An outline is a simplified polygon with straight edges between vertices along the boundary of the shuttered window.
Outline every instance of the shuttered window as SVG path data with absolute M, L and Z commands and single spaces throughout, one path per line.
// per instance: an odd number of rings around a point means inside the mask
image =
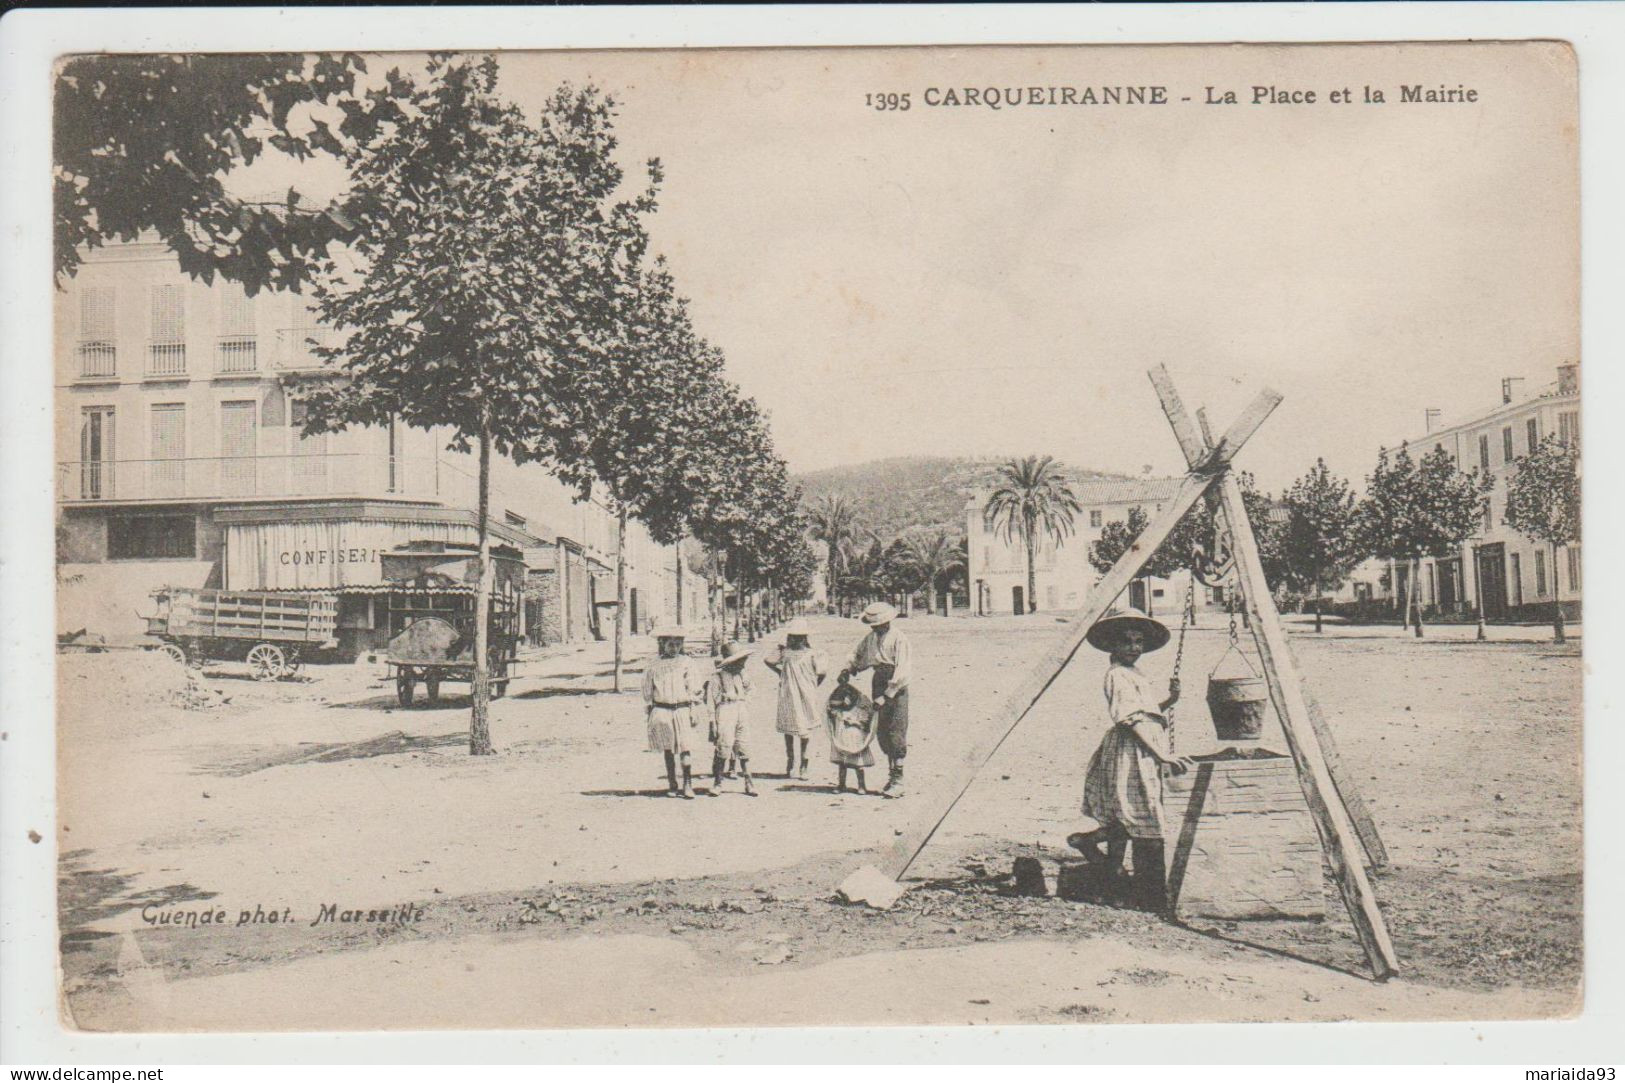
M 185 421 L 185 405 L 178 404 L 154 404 L 151 408 L 151 456 L 150 472 L 154 496 L 175 496 L 184 494 L 186 442 Z
M 1564 445 L 1572 448 L 1578 446 L 1579 438 L 1579 416 L 1578 411 L 1563 411 L 1558 414 L 1559 428 L 1559 439 Z
M 161 285 L 152 287 L 151 326 L 151 339 L 156 342 L 182 342 L 185 338 L 184 293 L 182 287 L 173 285 Z
M 80 338 L 90 340 L 107 340 L 113 337 L 114 329 L 116 294 L 113 286 L 86 287 L 81 293 L 80 318 Z
M 1534 569 L 1536 593 L 1537 597 L 1543 597 L 1547 594 L 1545 551 L 1537 549 L 1534 553 Z
M 80 339 L 77 348 L 81 377 L 111 377 L 116 375 L 115 316 L 115 291 L 113 287 L 86 287 L 80 294 Z
M 1572 545 L 1566 548 L 1567 571 L 1569 583 L 1570 592 L 1579 592 L 1581 588 L 1581 551 L 1579 545 Z
M 256 332 L 254 300 L 247 295 L 242 286 L 234 283 L 223 283 L 220 291 L 221 305 L 221 319 L 220 332 L 222 336 L 253 336 Z
M 1528 449 L 1533 452 L 1539 442 L 1539 432 L 1538 419 L 1534 418 L 1529 418 L 1526 423 L 1526 430 Z
M 1489 438 L 1487 435 L 1480 435 L 1479 440 L 1479 449 L 1480 467 L 1487 471 L 1490 467 L 1490 461 Z
M 1511 426 L 1505 426 L 1502 431 L 1503 443 L 1503 462 L 1511 462 L 1514 458 L 1514 445 L 1513 430 Z
M 160 285 L 152 288 L 147 372 L 149 376 L 178 376 L 186 373 L 184 294 L 182 286 Z

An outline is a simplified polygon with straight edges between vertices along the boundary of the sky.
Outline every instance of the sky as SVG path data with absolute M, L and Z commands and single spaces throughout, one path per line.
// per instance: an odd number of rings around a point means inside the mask
M 1189 406 L 1206 405 L 1219 430 L 1265 385 L 1286 397 L 1236 462 L 1276 490 L 1321 458 L 1356 480 L 1370 470 L 1378 446 L 1422 436 L 1426 408 L 1438 407 L 1446 424 L 1498 403 L 1502 376 L 1522 376 L 1532 392 L 1578 355 L 1578 205 L 1574 63 L 1565 46 L 1538 44 L 733 50 L 501 54 L 502 90 L 532 113 L 560 81 L 593 82 L 619 99 L 620 152 L 634 181 L 644 158 L 659 156 L 667 173 L 651 228 L 705 336 L 724 348 L 732 377 L 770 413 L 777 447 L 797 472 L 897 455 L 1052 454 L 1085 469 L 1177 474 L 1183 462 L 1144 373 L 1165 363 Z M 1167 86 L 1166 106 L 930 107 L 946 87 Z M 1401 104 L 1400 84 L 1473 88 L 1477 102 Z M 1251 104 L 1253 86 L 1317 93 L 1315 104 Z M 249 185 L 282 183 L 286 165 L 268 161 L 238 178 Z M 866 93 L 910 93 L 908 111 L 867 108 Z M 293 181 L 318 195 L 338 179 L 305 165 Z M 1239 105 L 1205 105 L 1208 87 L 1236 90 Z M 1385 90 L 1388 104 L 1365 104 L 1366 85 Z M 1348 87 L 1354 102 L 1332 104 L 1328 93 Z

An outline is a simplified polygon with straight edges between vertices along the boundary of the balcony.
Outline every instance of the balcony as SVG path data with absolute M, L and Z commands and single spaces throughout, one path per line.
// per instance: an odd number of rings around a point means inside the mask
M 58 462 L 57 497 L 64 504 L 92 504 L 102 502 L 184 502 L 188 501 L 333 497 L 430 500 L 456 507 L 475 508 L 477 499 L 476 478 L 438 458 L 409 458 L 377 454 L 322 454 Z
M 277 329 L 274 333 L 274 341 L 271 362 L 273 368 L 282 371 L 300 371 L 322 369 L 326 364 L 315 351 L 316 346 L 330 346 L 334 344 L 335 337 L 329 328 L 313 326 L 307 327 Z
M 258 372 L 258 361 L 257 340 L 252 336 L 237 335 L 220 337 L 217 342 L 216 353 L 216 373 L 223 375 L 254 374 Z
M 102 340 L 88 340 L 79 342 L 77 349 L 79 364 L 79 379 L 94 380 L 117 378 L 116 349 L 114 342 Z
M 148 345 L 147 377 L 161 379 L 184 377 L 187 371 L 186 360 L 186 347 L 184 341 L 152 341 Z

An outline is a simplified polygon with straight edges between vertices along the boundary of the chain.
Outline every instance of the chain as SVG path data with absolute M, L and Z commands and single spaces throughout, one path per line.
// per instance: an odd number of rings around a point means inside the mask
M 1228 629 L 1229 646 L 1233 649 L 1239 649 L 1238 629 L 1236 611 L 1236 595 L 1239 589 L 1239 582 L 1228 587 L 1226 595 L 1229 622 Z
M 1195 577 L 1193 573 L 1188 585 L 1187 590 L 1171 677 L 1171 681 L 1177 681 L 1180 675 L 1187 628 L 1194 624 L 1194 597 Z M 1175 750 L 1175 705 L 1170 705 L 1166 715 L 1166 723 L 1170 754 Z

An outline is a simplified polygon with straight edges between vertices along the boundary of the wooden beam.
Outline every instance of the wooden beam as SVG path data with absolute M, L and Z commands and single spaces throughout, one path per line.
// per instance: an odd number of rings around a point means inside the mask
M 1193 470 L 1157 516 L 1091 592 L 1084 608 L 1069 625 L 1061 638 L 993 718 L 983 736 L 965 754 L 961 762 L 925 801 L 926 812 L 896 840 L 881 869 L 894 880 L 901 879 L 987 762 L 1030 711 L 1080 649 L 1090 628 L 1098 621 L 1149 560 L 1192 505 L 1207 491 L 1217 475 Z
M 1308 707 L 1309 717 L 1335 788 L 1349 815 L 1367 857 L 1369 866 L 1374 870 L 1386 868 L 1390 859 L 1374 820 L 1348 768 L 1344 765 L 1332 731 L 1325 719 L 1322 709 L 1306 686 L 1303 695 Z
M 1239 482 L 1227 470 L 1219 480 L 1220 499 L 1228 524 L 1236 566 L 1270 694 L 1283 727 L 1305 797 L 1321 838 L 1322 846 L 1376 980 L 1382 981 L 1398 972 L 1398 963 L 1382 915 L 1356 848 L 1358 838 L 1328 770 L 1311 718 L 1300 674 L 1267 584 Z
M 1369 865 L 1375 869 L 1386 867 L 1388 856 L 1375 823 L 1355 782 L 1343 763 L 1328 726 L 1305 686 L 1301 692 L 1310 706 L 1309 718 L 1322 747 L 1325 761 L 1337 794 L 1354 824 Z M 1148 373 L 1188 464 L 1192 467 L 1220 449 L 1214 447 L 1205 409 L 1197 409 L 1197 424 L 1193 425 L 1165 367 L 1160 365 Z M 1243 443 L 1282 399 L 1276 392 L 1267 391 L 1258 397 L 1226 435 L 1225 440 L 1232 441 L 1239 437 Z M 1209 506 L 1217 513 L 1220 496 L 1216 488 L 1209 491 Z

